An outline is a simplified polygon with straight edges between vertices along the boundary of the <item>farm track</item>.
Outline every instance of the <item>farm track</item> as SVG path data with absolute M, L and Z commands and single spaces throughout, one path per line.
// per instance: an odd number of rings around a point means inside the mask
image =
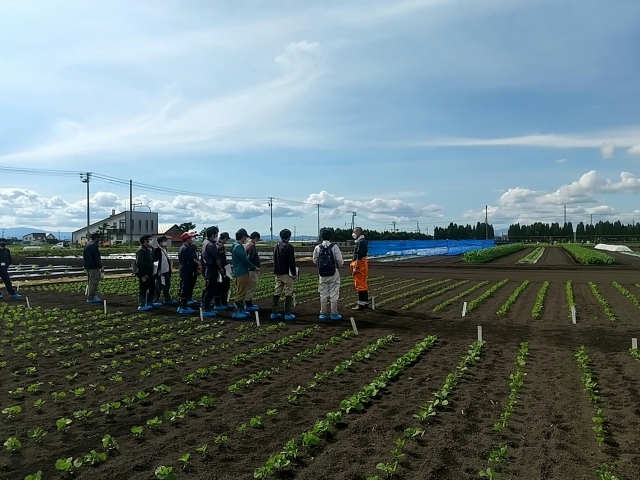
M 571 324 L 571 320 L 569 314 L 569 310 L 566 297 L 566 286 L 564 283 L 550 282 L 547 292 L 541 317 L 538 320 L 530 319 L 535 322 L 541 322 L 550 326 L 558 326 Z M 531 311 L 529 316 L 531 319 Z
M 542 256 L 536 265 L 537 266 L 545 267 L 552 266 L 559 267 L 568 265 L 573 266 L 580 264 L 562 247 L 546 247 Z

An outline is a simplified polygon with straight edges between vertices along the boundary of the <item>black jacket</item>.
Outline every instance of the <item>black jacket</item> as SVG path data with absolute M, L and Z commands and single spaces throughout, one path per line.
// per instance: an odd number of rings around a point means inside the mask
M 260 259 L 256 245 L 250 242 L 248 242 L 244 247 L 246 251 L 247 255 L 248 258 L 251 263 L 259 269 L 261 264 Z
M 102 267 L 100 251 L 96 242 L 90 241 L 85 245 L 83 253 L 84 269 L 88 270 L 101 269 Z
M 153 276 L 153 255 L 152 250 L 142 244 L 138 249 L 136 253 L 137 275 L 139 277 L 145 276 L 149 277 Z
M 0 250 L 0 264 L 4 263 L 5 265 L 4 266 L 5 268 L 11 265 L 12 265 L 12 259 L 11 254 L 9 249 L 5 248 L 1 249 Z
M 274 249 L 274 274 L 279 275 L 296 275 L 295 251 L 293 246 L 285 242 L 279 242 Z
M 361 260 L 368 256 L 368 242 L 363 238 L 355 242 L 353 260 Z

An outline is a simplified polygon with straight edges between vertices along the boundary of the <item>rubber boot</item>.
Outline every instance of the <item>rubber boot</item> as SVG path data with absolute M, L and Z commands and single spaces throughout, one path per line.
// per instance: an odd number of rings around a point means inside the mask
M 159 309 L 162 305 L 163 304 L 159 302 L 157 303 L 154 302 L 153 297 L 154 296 L 149 293 L 147 293 L 146 298 L 146 305 L 151 307 L 153 309 Z
M 353 310 L 363 310 L 365 309 L 364 302 L 364 292 L 358 292 L 358 299 L 357 303 L 355 307 L 353 307 Z
M 331 312 L 330 319 L 334 321 L 342 320 L 342 316 L 338 313 L 338 301 L 336 300 L 332 300 L 331 303 Z
M 319 318 L 321 320 L 327 320 L 328 316 L 327 315 L 327 302 L 325 298 L 321 297 L 320 300 L 320 304 L 321 308 Z
M 138 311 L 146 312 L 151 310 L 152 308 L 151 306 L 146 304 L 146 295 L 139 295 L 138 298 L 138 302 L 139 306 L 138 307 Z
M 293 302 L 293 297 L 291 296 L 286 296 L 285 299 L 285 304 L 284 311 L 285 309 L 284 320 L 287 321 L 291 321 L 295 319 L 296 317 L 291 312 L 291 310 Z
M 363 301 L 365 302 L 364 307 L 367 308 L 369 307 L 369 293 L 368 291 L 364 291 L 363 294 Z
M 281 315 L 278 311 L 278 306 L 280 298 L 279 296 L 274 295 L 272 298 L 272 312 L 270 318 L 270 319 L 275 320 L 280 319 Z
M 258 311 L 260 306 L 253 304 L 252 300 L 246 300 L 245 303 L 245 311 L 250 312 Z

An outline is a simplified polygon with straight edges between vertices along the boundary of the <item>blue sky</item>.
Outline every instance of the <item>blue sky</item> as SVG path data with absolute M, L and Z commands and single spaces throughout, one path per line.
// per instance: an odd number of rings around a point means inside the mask
M 166 223 L 190 220 L 201 226 L 219 224 L 230 231 L 241 226 L 267 233 L 269 224 L 267 197 L 274 196 L 274 232 L 286 226 L 313 235 L 316 229 L 316 202 L 321 204 L 322 225 L 343 226 L 354 210 L 360 225 L 384 230 L 393 220 L 403 229 L 482 220 L 488 204 L 490 220 L 498 229 L 516 221 L 561 221 L 565 202 L 569 220 L 609 219 L 640 220 L 636 199 L 640 189 L 640 3 L 636 0 L 598 1 L 438 0 L 296 1 L 120 1 L 0 0 L 0 166 L 86 171 L 202 195 L 135 189 L 135 202 L 151 205 Z M 75 175 L 50 177 L 0 172 L 0 226 L 71 230 L 85 223 L 84 187 Z M 128 207 L 128 188 L 96 179 L 92 184 L 92 219 Z

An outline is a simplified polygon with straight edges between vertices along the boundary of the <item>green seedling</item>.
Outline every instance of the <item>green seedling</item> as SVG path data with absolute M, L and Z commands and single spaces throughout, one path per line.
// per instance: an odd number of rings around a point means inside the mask
M 74 394 L 76 397 L 77 398 L 81 397 L 85 392 L 85 388 L 81 387 L 80 388 L 72 389 L 69 390 L 69 392 Z
M 200 400 L 198 404 L 198 405 L 202 406 L 206 408 L 212 407 L 216 401 L 212 398 L 207 396 L 203 396 Z
M 24 480 L 42 480 L 42 471 L 39 471 L 34 474 L 28 475 L 27 475 Z
M 81 458 L 73 459 L 73 457 L 69 457 L 65 459 L 58 459 L 55 464 L 55 468 L 58 470 L 68 474 L 72 474 L 74 468 L 80 468 L 84 462 Z
M 15 416 L 23 410 L 20 406 L 12 406 L 14 407 L 10 407 L 4 408 L 1 413 L 7 415 L 7 419 L 11 419 L 15 417 Z
M 113 450 L 119 450 L 119 445 L 117 441 L 111 435 L 107 434 L 102 439 L 102 441 L 103 447 L 110 451 Z
M 150 393 L 142 391 L 140 391 L 136 394 L 136 398 L 141 401 L 147 399 L 145 398 L 149 397 Z
M 129 408 L 134 404 L 136 397 L 133 397 L 127 396 L 122 399 L 122 404 L 126 407 L 124 408 Z
M 196 452 L 200 453 L 204 459 L 205 457 L 206 459 L 207 455 L 208 445 L 206 444 L 205 444 L 200 447 L 196 448 Z
M 389 463 L 388 463 L 381 462 L 376 465 L 376 469 L 380 470 L 387 474 L 388 476 L 392 476 L 395 472 L 397 468 L 397 462 Z
M 155 469 L 155 475 L 157 479 L 162 480 L 177 480 L 177 476 L 173 473 L 173 468 L 171 467 L 164 466 L 160 466 Z
M 33 384 L 31 384 L 28 388 L 27 386 L 27 391 L 32 394 L 35 394 L 39 392 L 40 390 L 40 386 L 43 385 L 43 382 L 37 382 Z
M 143 431 L 143 427 L 139 426 L 135 426 L 131 428 L 131 432 L 134 437 L 134 438 L 139 439 L 142 437 Z
M 50 394 L 52 398 L 54 403 L 56 403 L 61 399 L 67 398 L 66 397 L 66 393 L 64 392 L 54 392 Z
M 273 416 L 277 414 L 278 413 L 277 409 L 268 409 L 266 413 L 267 416 Z
M 171 388 L 169 386 L 162 384 L 153 388 L 154 391 L 161 394 L 167 394 L 171 392 Z
M 43 428 L 37 427 L 28 431 L 28 437 L 33 439 L 37 441 L 40 441 L 43 437 L 47 435 L 47 432 L 42 429 Z
M 242 423 L 237 427 L 237 431 L 239 432 L 243 432 L 247 429 L 247 425 L 246 423 Z
M 74 418 L 79 420 L 86 421 L 87 421 L 89 417 L 93 414 L 93 411 L 92 411 L 84 409 L 76 411 L 73 414 Z
M 69 426 L 72 422 L 72 420 L 67 418 L 61 418 L 56 421 L 57 430 L 61 432 L 65 432 L 68 430 Z
M 21 442 L 15 437 L 9 437 L 4 443 L 5 448 L 6 446 L 6 450 L 12 453 L 15 452 L 21 448 Z
M 182 462 L 182 466 L 183 470 L 187 470 L 189 468 L 190 464 L 191 455 L 188 453 L 179 458 L 179 461 Z
M 486 478 L 489 480 L 494 480 L 499 478 L 499 474 L 494 470 L 490 469 L 492 468 L 488 468 L 479 472 L 479 477 L 482 478 Z
M 302 441 L 302 445 L 307 448 L 311 448 L 311 447 L 316 445 L 320 442 L 320 438 L 317 436 L 312 432 L 304 432 L 301 437 Z
M 250 419 L 250 426 L 253 428 L 262 428 L 263 426 L 262 418 L 261 416 L 257 416 Z
M 214 443 L 220 447 L 224 447 L 227 445 L 228 441 L 228 437 L 225 435 L 219 435 L 214 439 Z
M 160 427 L 162 423 L 162 420 L 159 420 L 159 418 L 157 416 L 152 419 L 146 421 L 148 422 L 146 422 L 149 427 L 154 430 L 158 430 Z
M 88 454 L 85 455 L 84 460 L 84 464 L 88 463 L 92 465 L 97 465 L 106 461 L 107 455 L 104 453 L 99 453 L 95 450 L 91 450 Z

